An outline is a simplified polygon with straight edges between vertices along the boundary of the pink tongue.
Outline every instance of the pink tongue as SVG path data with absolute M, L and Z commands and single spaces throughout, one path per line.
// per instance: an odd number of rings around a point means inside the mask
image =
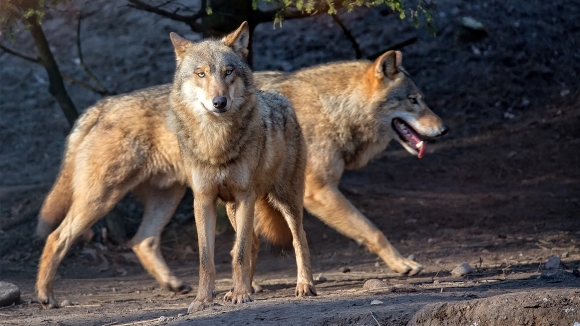
M 416 150 L 418 151 L 418 157 L 419 159 L 423 157 L 426 151 L 426 142 L 421 140 L 415 133 L 411 133 L 411 135 L 412 139 L 415 144 L 415 145 L 421 143 L 421 145 L 418 149 L 416 146 Z
M 423 142 L 419 149 L 418 150 L 418 157 L 419 159 L 423 157 L 425 153 L 426 149 L 426 143 L 424 140 Z

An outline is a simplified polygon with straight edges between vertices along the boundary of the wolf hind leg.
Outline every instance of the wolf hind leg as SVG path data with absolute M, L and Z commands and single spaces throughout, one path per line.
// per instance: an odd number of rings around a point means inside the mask
M 139 259 L 145 269 L 166 289 L 177 293 L 184 294 L 192 290 L 191 286 L 177 278 L 171 271 L 167 265 L 162 255 L 160 247 L 161 234 L 165 226 L 170 220 L 174 213 L 185 192 L 186 187 L 180 184 L 174 184 L 166 188 L 160 188 L 154 185 L 145 183 L 138 186 L 133 191 L 144 205 L 144 212 L 143 219 L 136 234 L 131 240 L 129 244 Z
M 40 259 L 38 277 L 37 275 L 36 290 L 38 298 L 45 309 L 53 308 L 57 308 L 58 304 L 54 296 L 53 289 L 54 281 L 58 267 L 75 240 L 84 232 L 90 228 L 93 224 L 107 212 L 128 192 L 127 188 L 121 188 L 107 191 L 101 189 L 95 193 L 93 189 L 82 196 L 73 196 L 73 202 L 66 216 L 60 226 L 48 236 Z

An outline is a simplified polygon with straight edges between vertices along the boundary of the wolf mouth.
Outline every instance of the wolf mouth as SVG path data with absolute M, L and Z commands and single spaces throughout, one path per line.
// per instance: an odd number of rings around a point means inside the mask
M 394 118 L 392 121 L 393 128 L 397 133 L 403 142 L 404 142 L 417 152 L 418 158 L 422 158 L 426 151 L 426 142 L 422 140 L 419 134 L 408 124 L 404 120 L 400 118 Z

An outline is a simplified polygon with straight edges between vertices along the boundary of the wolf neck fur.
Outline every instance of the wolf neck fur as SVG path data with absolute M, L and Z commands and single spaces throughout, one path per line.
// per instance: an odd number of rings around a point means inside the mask
M 256 123 L 259 119 L 259 113 L 256 105 L 257 99 L 253 95 L 237 108 L 237 111 L 223 116 L 215 116 L 208 112 L 200 114 L 193 111 L 187 104 L 180 101 L 177 118 L 182 121 L 181 125 L 190 136 L 187 146 L 191 151 L 189 159 L 196 164 L 203 165 L 225 165 L 234 160 L 240 155 L 241 150 L 249 139 Z M 209 139 L 212 141 L 195 141 L 203 138 Z

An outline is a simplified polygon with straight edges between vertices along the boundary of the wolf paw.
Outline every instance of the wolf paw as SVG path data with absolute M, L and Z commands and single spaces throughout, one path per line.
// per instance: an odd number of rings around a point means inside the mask
M 305 283 L 298 283 L 296 287 L 295 295 L 298 297 L 313 296 L 317 296 L 317 293 L 314 285 L 313 284 Z
M 401 274 L 405 274 L 411 276 L 418 274 L 423 269 L 422 265 L 410 259 L 404 258 L 405 257 L 401 257 L 393 264 L 387 264 L 388 266 L 396 272 Z
M 59 305 L 53 295 L 45 296 L 41 296 L 39 295 L 38 297 L 39 301 L 44 309 L 50 309 L 59 308 Z
M 206 301 L 200 301 L 194 300 L 189 306 L 187 312 L 190 313 L 198 312 L 206 309 L 210 307 L 218 305 L 217 303 Z
M 166 288 L 171 291 L 180 294 L 185 294 L 191 292 L 192 290 L 191 286 L 186 283 L 180 282 L 178 284 L 174 285 L 170 284 L 166 284 Z
M 251 294 L 247 293 L 235 293 L 232 291 L 230 291 L 224 295 L 224 301 L 233 303 L 234 304 L 242 303 L 253 302 L 254 300 Z

